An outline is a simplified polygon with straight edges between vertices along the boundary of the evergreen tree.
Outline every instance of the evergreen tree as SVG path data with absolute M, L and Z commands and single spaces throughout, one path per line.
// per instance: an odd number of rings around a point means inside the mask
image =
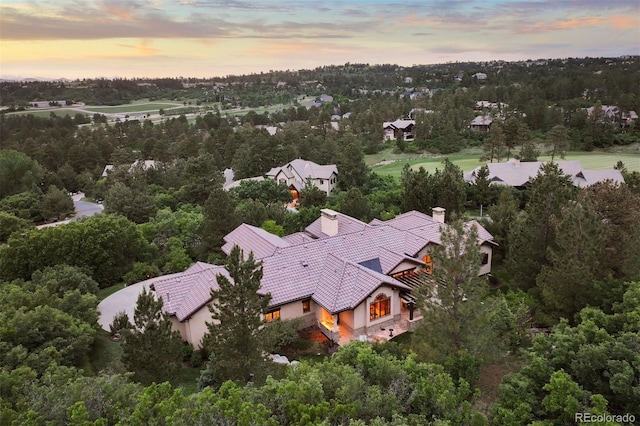
M 474 182 L 471 188 L 473 200 L 474 205 L 478 206 L 482 205 L 486 207 L 491 203 L 493 196 L 494 192 L 490 185 L 489 174 L 489 170 L 487 165 L 485 165 L 480 168 L 476 174 Z
M 353 139 L 348 142 L 341 151 L 336 163 L 339 172 L 338 179 L 338 185 L 343 190 L 347 190 L 353 187 L 361 188 L 368 181 L 369 169 L 364 160 L 364 154 L 361 145 L 358 140 Z
M 441 362 L 470 357 L 477 360 L 489 356 L 497 341 L 488 324 L 495 305 L 488 297 L 488 286 L 486 280 L 478 276 L 481 263 L 481 253 L 477 243 L 478 232 L 475 226 L 467 229 L 461 221 L 455 221 L 447 227 L 442 228 L 441 245 L 434 247 L 432 255 L 434 265 L 432 279 L 423 275 L 423 284 L 417 293 L 418 299 L 418 306 L 424 318 L 416 331 L 413 341 L 416 352 L 424 359 L 431 362 Z
M 484 154 L 483 158 L 490 161 L 492 163 L 495 159 L 498 163 L 503 158 L 505 146 L 505 138 L 502 125 L 498 122 L 493 122 L 488 135 L 485 139 L 484 146 Z
M 552 221 L 553 217 L 559 217 L 562 207 L 575 197 L 576 190 L 570 177 L 562 173 L 557 164 L 553 163 L 547 163 L 542 165 L 537 175 L 531 183 L 531 196 L 523 213 L 513 225 L 508 238 L 510 242 L 508 266 L 516 285 L 526 290 L 534 287 L 536 278 L 543 265 L 548 264 L 547 250 L 555 241 L 554 227 Z
M 437 183 L 435 177 L 428 172 L 421 166 L 417 172 L 412 170 L 410 166 L 406 164 L 403 169 L 401 175 L 401 185 L 402 189 L 401 206 L 403 212 L 414 210 L 420 211 L 424 213 L 431 214 L 431 210 L 435 205 L 435 193 Z
M 202 242 L 201 247 L 201 257 L 206 258 L 211 255 L 218 256 L 222 255 L 221 247 L 224 243 L 223 237 L 234 229 L 239 224 L 235 215 L 235 206 L 228 192 L 219 187 L 213 189 L 203 208 L 203 221 L 201 227 Z
M 505 121 L 503 131 L 504 131 L 505 145 L 507 148 L 506 159 L 509 160 L 512 149 L 517 146 L 524 146 L 530 139 L 530 132 L 526 124 L 517 117 L 513 116 Z
M 597 306 L 600 299 L 595 281 L 602 277 L 602 270 L 600 262 L 600 250 L 605 240 L 605 228 L 601 219 L 593 210 L 576 202 L 567 206 L 562 209 L 559 217 L 553 219 L 555 238 L 555 244 L 548 249 L 548 265 L 543 265 L 537 280 L 546 309 L 555 318 L 563 317 L 572 322 L 574 315 L 587 305 Z
M 512 227 L 515 222 L 519 212 L 518 203 L 514 196 L 514 189 L 505 185 L 500 193 L 497 204 L 488 208 L 488 213 L 489 219 L 484 221 L 483 225 L 493 236 L 495 241 L 499 246 L 493 250 L 494 260 L 497 253 L 503 260 L 506 256 L 510 244 L 509 237 Z
M 563 160 L 567 149 L 569 145 L 569 140 L 567 130 L 563 125 L 555 125 L 548 133 L 546 139 L 546 144 L 551 148 L 552 152 L 551 161 L 554 161 L 554 156 L 559 155 Z
M 168 313 L 162 311 L 163 303 L 162 299 L 155 297 L 152 291 L 143 290 L 138 297 L 134 314 L 134 323 L 135 327 L 131 330 L 124 330 L 124 338 L 122 343 L 123 355 L 123 362 L 127 369 L 134 373 L 134 379 L 147 385 L 153 382 L 162 382 L 174 377 L 176 372 L 181 368 L 182 352 L 182 342 L 179 334 L 171 329 L 171 322 Z
M 370 205 L 367 199 L 358 188 L 351 188 L 345 195 L 340 205 L 340 211 L 347 215 L 366 222 L 371 220 L 372 213 Z
M 595 211 L 606 230 L 605 240 L 600 247 L 600 262 L 603 268 L 616 279 L 634 279 L 640 275 L 640 217 L 640 195 L 634 193 L 627 184 L 619 184 L 609 181 L 599 182 L 582 190 L 579 195 L 578 199 L 581 203 L 590 205 Z
M 460 214 L 466 201 L 466 192 L 467 184 L 464 179 L 462 170 L 447 158 L 443 161 L 444 167 L 442 171 L 437 169 L 433 179 L 436 181 L 435 188 L 435 206 L 442 207 L 448 212 L 450 216 L 453 214 Z
M 529 139 L 523 143 L 520 152 L 520 161 L 525 162 L 533 162 L 537 161 L 540 152 L 537 148 L 536 143 L 537 139 Z
M 322 206 L 326 203 L 327 195 L 324 191 L 321 190 L 309 180 L 307 180 L 300 194 L 299 203 L 301 207 L 317 207 Z
M 211 291 L 212 301 L 209 306 L 212 316 L 212 322 L 208 324 L 208 333 L 203 343 L 211 355 L 207 368 L 201 376 L 201 385 L 219 385 L 228 380 L 244 382 L 250 379 L 252 375 L 257 373 L 262 361 L 261 347 L 259 343 L 259 331 L 264 322 L 262 318 L 270 301 L 270 295 L 258 294 L 263 273 L 261 262 L 256 262 L 251 252 L 245 261 L 243 251 L 235 245 L 228 257 L 225 265 L 229 275 L 217 274 L 217 281 L 219 288 Z

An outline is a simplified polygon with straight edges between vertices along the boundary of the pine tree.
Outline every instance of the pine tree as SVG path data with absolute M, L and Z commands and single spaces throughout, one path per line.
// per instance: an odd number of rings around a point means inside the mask
M 563 125 L 556 125 L 548 132 L 546 140 L 546 144 L 551 147 L 552 151 L 551 161 L 553 161 L 556 154 L 560 156 L 560 158 L 564 159 L 564 156 L 568 148 L 569 140 L 567 130 Z
M 576 190 L 569 176 L 563 174 L 556 163 L 547 163 L 542 165 L 537 175 L 531 183 L 531 197 L 524 211 L 512 226 L 508 237 L 510 242 L 508 262 L 508 266 L 516 285 L 526 290 L 534 287 L 536 278 L 543 265 L 548 264 L 547 251 L 555 240 L 555 236 L 552 218 L 560 215 L 561 208 L 575 198 Z
M 123 362 L 127 370 L 134 373 L 134 379 L 144 384 L 166 381 L 174 377 L 175 373 L 181 368 L 182 352 L 182 341 L 179 334 L 171 329 L 171 322 L 168 313 L 162 311 L 163 303 L 162 299 L 155 297 L 152 291 L 144 289 L 138 298 L 134 314 L 134 323 L 135 327 L 131 330 L 123 330 Z
M 505 139 L 503 130 L 502 125 L 498 122 L 494 122 L 491 127 L 488 136 L 485 140 L 484 147 L 485 156 L 483 157 L 492 162 L 493 162 L 495 158 L 498 163 L 504 156 L 505 143 Z
M 225 266 L 230 276 L 217 274 L 218 290 L 212 290 L 211 295 L 213 300 L 209 306 L 212 316 L 212 322 L 208 324 L 208 334 L 205 338 L 204 345 L 211 355 L 210 361 L 201 377 L 201 385 L 219 385 L 227 380 L 245 382 L 258 372 L 262 359 L 262 354 L 259 338 L 259 331 L 264 322 L 262 318 L 270 301 L 270 295 L 258 294 L 263 273 L 261 262 L 256 262 L 251 252 L 245 261 L 243 251 L 235 245 L 228 257 Z
M 605 228 L 603 222 L 596 212 L 586 206 L 576 203 L 563 208 L 559 217 L 553 220 L 555 239 L 555 243 L 548 251 L 549 264 L 543 266 L 541 271 L 537 278 L 537 285 L 540 289 L 547 310 L 555 318 L 563 317 L 571 321 L 574 315 L 587 305 L 597 306 L 599 300 L 597 288 L 595 284 L 598 279 L 603 277 L 600 259 L 600 250 L 605 240 Z
M 233 230 L 239 224 L 235 215 L 235 206 L 227 191 L 219 187 L 213 189 L 203 208 L 203 221 L 201 227 L 202 242 L 201 247 L 201 257 L 206 259 L 209 256 L 222 256 L 222 252 L 221 248 L 224 243 L 224 236 Z
M 461 212 L 466 201 L 466 191 L 467 185 L 464 180 L 462 170 L 447 158 L 443 161 L 444 167 L 442 171 L 437 168 L 434 178 L 436 182 L 435 187 L 435 205 L 446 209 L 450 216 Z
M 510 244 L 509 237 L 511 228 L 515 222 L 519 212 L 519 208 L 518 203 L 514 196 L 514 189 L 510 187 L 505 186 L 500 193 L 497 204 L 488 208 L 488 212 L 489 220 L 485 221 L 484 226 L 493 236 L 495 241 L 499 246 L 493 250 L 494 258 L 496 254 L 499 254 L 503 260 L 506 255 Z
M 432 256 L 434 264 L 432 279 L 425 279 L 423 285 L 417 293 L 418 299 L 418 306 L 424 318 L 415 334 L 416 352 L 427 361 L 443 362 L 448 357 L 460 357 L 466 354 L 478 359 L 488 356 L 494 347 L 495 340 L 489 323 L 494 304 L 488 297 L 488 286 L 486 280 L 478 276 L 481 260 L 481 253 L 477 243 L 478 233 L 474 226 L 466 230 L 462 221 L 456 221 L 442 229 L 441 245 L 435 247 Z
M 485 165 L 480 168 L 476 174 L 474 182 L 472 186 L 473 201 L 476 206 L 480 206 L 482 205 L 486 206 L 490 204 L 492 200 L 492 196 L 494 192 L 490 185 L 489 174 L 489 170 L 487 165 Z

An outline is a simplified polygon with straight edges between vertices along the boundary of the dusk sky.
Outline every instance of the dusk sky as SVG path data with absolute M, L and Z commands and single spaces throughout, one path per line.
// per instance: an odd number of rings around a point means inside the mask
M 548 58 L 640 55 L 640 0 L 526 0 L 506 1 L 484 0 L 408 1 L 347 0 L 343 1 L 301 0 L 248 1 L 240 0 L 48 0 L 0 0 L 0 76 L 59 78 L 124 77 L 208 77 L 276 70 L 293 70 L 347 62 L 376 64 L 387 63 L 405 65 L 500 59 L 517 60 Z

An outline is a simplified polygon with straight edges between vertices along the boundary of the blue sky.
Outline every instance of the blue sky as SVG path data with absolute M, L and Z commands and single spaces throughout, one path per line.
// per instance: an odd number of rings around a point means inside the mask
M 593 0 L 533 0 L 511 1 L 476 0 L 424 1 L 356 1 L 132 0 L 62 0 L 36 1 L 3 0 L 0 4 L 0 75 L 59 78 L 106 77 L 169 77 L 182 76 L 205 77 L 275 70 L 296 69 L 349 62 L 368 63 L 395 63 L 401 65 L 496 59 L 514 60 L 592 56 L 640 55 L 640 0 L 597 1 Z

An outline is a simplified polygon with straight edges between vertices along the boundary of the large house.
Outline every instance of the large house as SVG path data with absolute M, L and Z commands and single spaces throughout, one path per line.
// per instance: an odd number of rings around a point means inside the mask
M 411 295 L 412 288 L 419 284 L 422 270 L 430 271 L 431 265 L 430 250 L 435 245 L 440 244 L 441 230 L 444 225 L 444 209 L 436 208 L 431 216 L 415 211 L 404 213 L 389 221 L 376 220 L 367 223 L 325 208 L 320 217 L 302 232 L 280 238 L 261 229 L 243 223 L 226 236 L 223 251 L 228 254 L 235 244 L 243 249 L 245 256 L 252 252 L 255 258 L 263 262 L 263 276 L 259 294 L 270 294 L 271 298 L 265 320 L 302 318 L 305 325 L 317 324 L 322 332 L 330 339 L 340 344 L 355 340 L 367 340 L 380 333 L 399 333 L 413 329 L 421 317 L 415 306 L 415 298 Z M 206 322 L 212 319 L 207 305 L 211 302 L 210 290 L 218 288 L 216 274 L 228 275 L 224 267 L 198 262 L 183 272 L 149 280 L 157 296 L 164 300 L 164 308 L 170 315 L 175 330 L 179 331 L 184 339 L 197 347 L 207 331 Z M 479 274 L 488 274 L 491 270 L 492 236 L 476 222 L 467 222 L 466 227 L 476 226 L 479 234 L 479 244 L 484 257 Z
M 383 122 L 384 136 L 384 140 L 395 140 L 399 137 L 401 137 L 405 140 L 413 140 L 414 138 L 413 130 L 415 126 L 415 120 L 411 119 L 399 119 L 392 122 Z
M 471 122 L 469 126 L 470 130 L 477 131 L 488 132 L 494 119 L 488 115 L 481 115 L 475 117 Z
M 588 116 L 602 122 L 618 123 L 622 127 L 631 126 L 638 118 L 638 114 L 634 110 L 624 111 L 617 106 L 609 105 L 602 105 L 599 110 L 595 107 L 590 107 L 586 109 Z
M 249 180 L 259 180 L 270 179 L 288 186 L 292 193 L 294 200 L 298 198 L 307 181 L 329 195 L 337 185 L 337 179 L 338 171 L 336 165 L 319 165 L 311 161 L 296 159 L 283 166 L 273 168 L 261 176 L 243 179 L 236 181 L 230 180 L 223 187 L 228 190 L 240 185 L 242 181 Z
M 489 171 L 489 179 L 491 184 L 511 186 L 519 189 L 523 189 L 529 185 L 532 179 L 536 177 L 540 169 L 544 162 L 521 162 L 519 159 L 515 158 L 509 161 L 500 163 L 487 163 Z M 608 170 L 587 170 L 583 169 L 579 161 L 558 161 L 557 163 L 562 172 L 572 178 L 574 185 L 581 188 L 592 185 L 600 181 L 609 180 L 619 183 L 624 183 L 624 179 L 620 171 L 612 169 Z M 482 166 L 480 166 L 469 172 L 464 174 L 464 179 L 469 183 L 474 183 L 478 172 Z

